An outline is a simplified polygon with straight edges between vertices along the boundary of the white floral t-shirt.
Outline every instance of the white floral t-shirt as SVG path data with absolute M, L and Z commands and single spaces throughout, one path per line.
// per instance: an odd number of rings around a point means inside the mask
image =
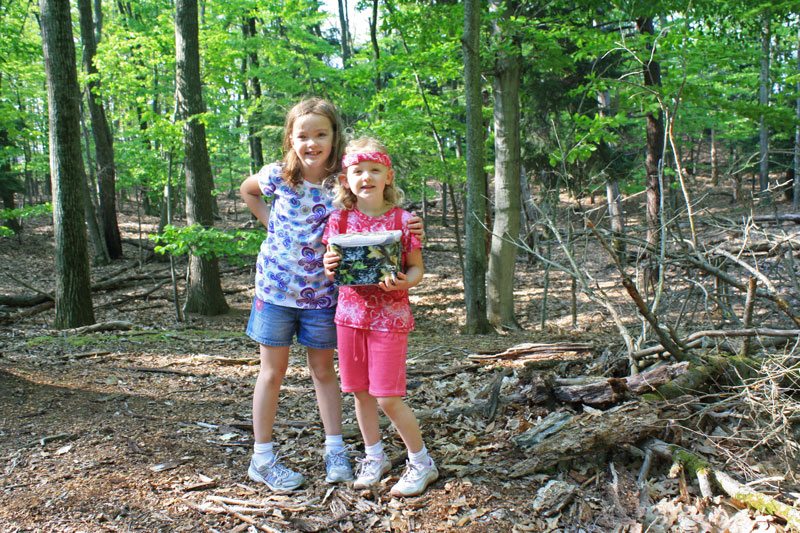
M 294 189 L 281 178 L 282 163 L 272 163 L 262 168 L 258 174 L 258 182 L 263 195 L 275 197 L 269 217 L 268 234 L 261 246 L 256 265 L 255 294 L 258 299 L 279 306 L 307 309 L 328 308 L 336 305 L 337 299 L 336 287 L 325 277 L 322 258 L 326 248 L 321 241 L 327 219 L 332 210 L 333 188 L 304 181 Z

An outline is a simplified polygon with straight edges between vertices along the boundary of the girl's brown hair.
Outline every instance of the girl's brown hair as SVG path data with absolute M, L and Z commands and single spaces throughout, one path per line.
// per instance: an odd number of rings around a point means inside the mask
M 292 148 L 292 133 L 295 121 L 300 117 L 310 114 L 320 115 L 329 119 L 332 129 L 332 144 L 331 151 L 325 168 L 329 176 L 336 175 L 341 171 L 341 162 L 345 147 L 343 122 L 335 105 L 327 100 L 314 97 L 302 100 L 293 106 L 289 111 L 286 116 L 282 149 L 284 156 L 284 167 L 282 173 L 282 177 L 286 183 L 293 187 L 297 187 L 303 180 L 301 165 L 296 153 Z
M 377 139 L 370 137 L 360 137 L 349 142 L 344 151 L 345 154 L 362 152 L 379 152 L 388 154 L 386 147 Z M 335 206 L 349 210 L 355 207 L 357 199 L 354 193 L 348 188 L 343 185 L 340 179 L 337 183 L 335 190 L 335 196 L 333 202 Z M 402 190 L 395 186 L 396 174 L 391 184 L 386 184 L 383 195 L 386 203 L 391 207 L 400 206 L 405 198 Z M 342 176 L 345 176 L 346 168 L 342 172 Z

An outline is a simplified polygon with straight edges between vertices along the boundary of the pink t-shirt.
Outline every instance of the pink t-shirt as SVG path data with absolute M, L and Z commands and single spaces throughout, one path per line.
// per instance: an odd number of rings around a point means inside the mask
M 408 332 L 414 330 L 414 322 L 409 303 L 408 290 L 384 291 L 375 285 L 345 286 L 339 288 L 339 296 L 335 320 L 335 324 L 361 329 L 394 332 Z M 395 211 L 400 208 L 394 207 L 380 217 L 371 217 L 364 214 L 355 207 L 347 216 L 347 233 L 402 229 L 402 253 L 406 254 L 422 246 L 419 238 L 408 231 L 408 221 L 414 216 L 401 209 L 402 228 L 397 228 L 395 224 Z M 339 229 L 341 209 L 330 214 L 321 242 L 327 244 L 329 237 L 340 233 Z

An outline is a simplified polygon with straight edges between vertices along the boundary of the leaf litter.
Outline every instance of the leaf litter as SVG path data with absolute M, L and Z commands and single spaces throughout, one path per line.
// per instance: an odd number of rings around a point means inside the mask
M 596 310 L 580 314 L 588 318 L 575 329 L 568 326 L 568 309 L 554 308 L 563 317 L 538 330 L 538 302 L 530 296 L 541 290 L 540 273 L 530 265 L 519 263 L 521 314 L 526 331 L 486 336 L 460 335 L 464 313 L 450 241 L 432 224 L 430 237 L 445 245 L 426 253 L 426 281 L 412 296 L 418 328 L 409 338 L 409 404 L 419 413 L 426 443 L 441 470 L 441 478 L 419 497 L 398 500 L 387 493 L 401 473 L 405 449 L 393 429 L 384 430 L 385 446 L 395 466 L 377 489 L 362 491 L 324 484 L 323 435 L 303 351 L 294 346 L 282 394 L 274 437 L 288 463 L 305 473 L 310 482 L 295 492 L 274 495 L 245 476 L 253 441 L 250 426 L 252 387 L 258 372 L 257 347 L 242 334 L 251 299 L 252 274 L 245 268 L 225 277 L 232 313 L 218 318 L 190 317 L 184 324 L 174 321 L 168 289 L 152 294 L 145 310 L 132 303 L 122 310 L 98 306 L 98 321 L 127 319 L 136 325 L 133 331 L 75 336 L 52 335 L 44 314 L 10 326 L 0 340 L 0 523 L 2 531 L 390 531 L 731 532 L 784 532 L 782 521 L 752 512 L 721 496 L 705 502 L 692 483 L 682 483 L 666 463 L 657 464 L 644 484 L 636 483 L 644 455 L 633 446 L 614 447 L 558 464 L 555 469 L 518 478 L 508 477 L 513 466 L 527 457 L 513 439 L 539 424 L 556 406 L 531 402 L 530 372 L 514 360 L 469 361 L 468 354 L 500 354 L 515 346 L 537 343 L 575 342 L 591 345 L 594 358 L 562 361 L 555 371 L 562 376 L 587 374 L 601 353 L 606 358 L 614 331 Z M 682 444 L 716 462 L 744 468 L 741 454 L 761 438 L 758 428 L 744 411 L 733 405 L 707 413 L 703 428 L 684 429 Z M 6 263 L 43 290 L 54 283 L 40 252 L 51 235 L 30 233 L 4 251 Z M 778 488 L 787 476 L 751 449 L 746 471 L 774 481 Z M 357 458 L 362 449 L 350 396 L 344 395 L 345 438 Z M 493 415 L 486 408 L 497 382 L 500 400 Z M 564 290 L 570 282 L 555 275 L 550 290 Z M 98 278 L 120 267 L 116 266 L 97 269 Z M 16 288 L 0 278 L 3 293 Z M 97 295 L 99 305 L 115 296 Z

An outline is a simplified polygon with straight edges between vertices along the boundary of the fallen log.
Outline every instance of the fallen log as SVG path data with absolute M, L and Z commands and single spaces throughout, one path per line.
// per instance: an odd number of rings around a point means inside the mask
M 791 530 L 800 531 L 800 510 L 779 501 L 773 497 L 759 492 L 750 487 L 739 482 L 725 472 L 715 469 L 703 458 L 695 453 L 677 445 L 655 439 L 647 444 L 646 449 L 660 456 L 679 463 L 691 476 L 697 476 L 704 497 L 710 489 L 708 482 L 711 478 L 731 498 L 738 501 L 759 512 L 777 516 L 785 520 Z
M 632 444 L 644 439 L 661 433 L 676 415 L 672 411 L 677 407 L 666 402 L 653 402 L 631 401 L 612 408 L 606 411 L 591 409 L 579 414 L 573 414 L 568 411 L 558 411 L 552 413 L 536 426 L 513 439 L 518 446 L 526 450 L 529 458 L 522 461 L 512 468 L 508 475 L 512 478 L 516 478 L 546 470 L 561 462 L 624 444 Z
M 52 308 L 56 306 L 54 300 L 47 300 L 38 304 L 13 314 L 5 315 L 0 315 L 0 320 L 7 322 L 14 322 L 20 319 L 40 313 Z
M 504 351 L 497 353 L 478 353 L 467 355 L 470 360 L 480 361 L 512 360 L 525 362 L 542 361 L 558 361 L 589 358 L 594 347 L 591 343 L 570 343 L 524 343 L 513 346 Z
M 661 386 L 672 381 L 679 376 L 685 373 L 689 368 L 689 362 L 681 362 L 670 365 L 662 365 L 650 370 L 624 378 L 608 378 L 597 380 L 584 384 L 560 384 L 561 380 L 556 379 L 553 391 L 556 398 L 562 402 L 579 403 L 590 405 L 607 405 L 621 401 L 628 392 L 639 395 L 655 391 Z
M 785 214 L 763 215 L 757 215 L 752 217 L 753 222 L 761 222 L 776 223 L 791 222 L 795 223 L 800 224 L 800 214 L 790 213 L 783 213 Z

